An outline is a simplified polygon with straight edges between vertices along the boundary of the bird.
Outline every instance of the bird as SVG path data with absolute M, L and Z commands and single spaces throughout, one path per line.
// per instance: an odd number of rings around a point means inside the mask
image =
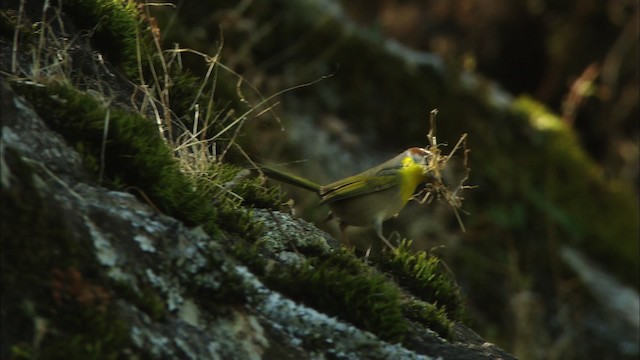
M 292 185 L 316 193 L 320 198 L 320 205 L 328 205 L 331 210 L 329 218 L 338 218 L 343 241 L 346 246 L 351 246 L 346 233 L 347 227 L 373 227 L 378 237 L 390 248 L 395 248 L 383 234 L 383 222 L 397 215 L 414 195 L 419 185 L 428 181 L 432 174 L 428 165 L 430 157 L 435 156 L 432 152 L 424 148 L 412 147 L 394 157 L 380 164 L 362 172 L 325 185 L 321 185 L 315 182 L 283 171 L 270 166 L 260 165 L 261 172 L 268 178 Z

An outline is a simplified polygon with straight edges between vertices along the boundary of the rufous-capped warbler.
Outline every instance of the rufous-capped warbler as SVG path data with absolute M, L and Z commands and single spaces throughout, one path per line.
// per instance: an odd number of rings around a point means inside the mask
M 415 193 L 418 185 L 427 181 L 431 174 L 427 165 L 431 152 L 424 148 L 412 147 L 391 159 L 379 165 L 355 175 L 345 178 L 324 186 L 318 184 L 312 181 L 263 165 L 260 170 L 269 178 L 290 184 L 316 193 L 321 197 L 320 205 L 328 205 L 332 212 L 330 217 L 336 217 L 339 221 L 344 243 L 350 245 L 345 233 L 347 226 L 373 226 L 377 234 L 386 245 L 393 248 L 382 232 L 382 222 L 398 214 Z

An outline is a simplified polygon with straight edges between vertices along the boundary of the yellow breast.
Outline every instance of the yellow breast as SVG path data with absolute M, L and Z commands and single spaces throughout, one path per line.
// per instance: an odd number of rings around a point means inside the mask
M 407 155 L 402 161 L 402 167 L 399 172 L 400 180 L 400 192 L 403 203 L 405 203 L 409 201 L 415 192 L 418 185 L 424 180 L 426 175 L 425 166 L 415 162 L 413 158 Z

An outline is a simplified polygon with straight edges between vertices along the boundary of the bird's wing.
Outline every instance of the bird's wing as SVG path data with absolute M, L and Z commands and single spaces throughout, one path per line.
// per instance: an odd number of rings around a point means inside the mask
M 326 186 L 321 187 L 319 192 L 322 199 L 319 205 L 328 204 L 345 199 L 359 196 L 387 189 L 399 185 L 396 178 L 397 174 L 393 174 L 383 175 L 379 173 L 372 175 L 367 175 L 361 174 L 352 176 L 335 182 Z

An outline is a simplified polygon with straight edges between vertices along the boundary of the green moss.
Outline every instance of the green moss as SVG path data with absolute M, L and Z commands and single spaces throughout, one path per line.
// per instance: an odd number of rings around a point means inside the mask
M 200 304 L 211 312 L 215 312 L 215 308 L 221 304 L 230 304 L 234 305 L 243 304 L 247 298 L 247 291 L 242 276 L 233 267 L 229 265 L 227 252 L 220 247 L 215 247 L 208 250 L 204 255 L 206 258 L 205 265 L 194 272 L 188 264 L 184 264 L 170 270 L 170 274 L 181 273 L 181 280 L 186 290 L 194 301 Z
M 165 319 L 168 314 L 166 303 L 158 293 L 151 287 L 143 284 L 138 292 L 127 284 L 119 282 L 115 283 L 112 283 L 112 287 L 120 299 L 130 302 L 134 306 L 148 315 L 152 321 L 161 321 Z
M 79 28 L 93 31 L 91 40 L 94 47 L 103 53 L 106 59 L 117 66 L 121 67 L 132 78 L 138 78 L 137 52 L 139 47 L 143 57 L 142 61 L 146 64 L 147 49 L 151 49 L 149 37 L 149 31 L 145 25 L 138 11 L 138 6 L 136 2 L 123 0 L 72 0 L 64 2 L 63 11 L 69 15 Z
M 149 287 L 145 287 L 142 292 L 136 304 L 139 308 L 149 315 L 152 321 L 160 321 L 166 318 L 168 312 L 166 304 L 160 295 L 156 293 L 156 291 Z
M 258 252 L 258 246 L 255 244 L 251 244 L 243 240 L 235 241 L 232 247 L 232 256 L 248 268 L 254 275 L 261 277 L 265 276 L 268 263 L 264 256 Z
M 216 212 L 209 200 L 195 189 L 194 183 L 182 174 L 177 163 L 152 122 L 136 114 L 114 109 L 109 109 L 109 129 L 104 152 L 104 165 L 101 169 L 109 185 L 119 184 L 129 190 L 154 207 L 191 225 L 203 225 L 207 233 L 214 234 L 218 231 Z M 65 85 L 31 86 L 15 83 L 14 88 L 33 103 L 40 116 L 55 130 L 64 136 L 66 140 L 77 148 L 83 149 L 85 162 L 94 168 L 101 158 L 103 137 L 107 109 L 93 97 Z
M 453 332 L 453 322 L 448 319 L 445 309 L 430 303 L 417 300 L 413 300 L 403 304 L 403 315 L 408 319 L 423 324 L 428 328 L 438 333 L 442 337 L 446 339 L 451 339 Z
M 221 228 L 229 232 L 240 234 L 246 239 L 255 239 L 261 230 L 260 224 L 252 220 L 250 207 L 261 207 L 276 208 L 279 203 L 279 193 L 277 188 L 268 188 L 263 185 L 261 180 L 251 175 L 248 171 L 234 165 L 223 163 L 212 163 L 206 174 L 199 176 L 195 183 L 201 196 L 205 196 L 212 199 L 212 203 L 218 210 L 218 222 Z
M 394 342 L 402 341 L 407 329 L 407 324 L 402 314 L 399 290 L 383 276 L 361 262 L 350 253 L 344 251 L 340 251 L 326 257 L 312 259 L 298 267 L 291 269 L 285 268 L 272 270 L 265 279 L 267 285 L 285 294 L 293 299 L 301 302 L 331 316 L 335 316 L 360 328 L 374 333 L 383 339 Z
M 243 104 L 238 97 L 235 86 L 238 80 L 237 78 L 232 79 L 228 76 L 222 76 L 218 74 L 209 78 L 195 76 L 187 69 L 181 69 L 173 67 L 170 71 L 171 82 L 170 87 L 170 103 L 171 111 L 179 117 L 186 128 L 192 129 L 194 120 L 194 103 L 199 105 L 201 115 L 199 129 L 205 128 L 204 117 L 209 116 L 206 138 L 210 138 L 228 124 L 219 120 L 225 117 L 224 112 L 235 109 L 236 113 L 242 113 Z M 201 93 L 196 91 L 202 87 Z
M 400 286 L 415 296 L 444 310 L 451 319 L 464 320 L 464 306 L 462 296 L 458 287 L 444 270 L 439 259 L 424 252 L 415 252 L 410 249 L 411 241 L 403 240 L 401 244 L 393 251 L 383 253 L 376 261 L 381 270 L 387 272 L 393 276 Z
M 386 263 L 388 270 L 393 269 L 400 283 L 418 295 L 424 295 L 426 300 L 406 300 L 407 297 L 389 277 L 364 263 L 350 252 L 343 250 L 337 250 L 332 253 L 323 252 L 297 266 L 292 267 L 268 261 L 269 256 L 260 255 L 260 245 L 236 244 L 234 253 L 235 257 L 245 264 L 271 288 L 331 316 L 335 316 L 390 341 L 402 341 L 407 328 L 407 319 L 420 323 L 439 334 L 444 338 L 450 339 L 454 319 L 459 319 L 464 316 L 458 288 L 447 277 L 441 274 L 441 265 L 437 259 L 420 254 L 412 254 L 408 248 L 409 244 L 405 241 L 399 250 L 400 254 L 389 259 Z
M 223 163 L 216 163 L 211 165 L 210 173 L 215 179 L 215 183 L 223 184 L 227 191 L 232 191 L 243 205 L 248 205 L 263 208 L 277 209 L 280 205 L 280 193 L 277 187 L 266 187 L 261 179 L 257 178 L 247 170 L 231 164 Z

